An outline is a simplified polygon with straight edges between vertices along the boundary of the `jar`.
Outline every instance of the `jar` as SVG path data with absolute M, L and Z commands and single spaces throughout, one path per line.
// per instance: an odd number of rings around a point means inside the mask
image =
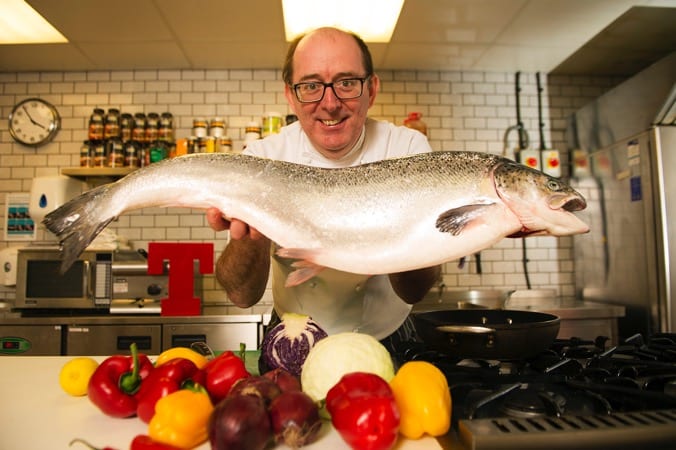
M 204 136 L 205 137 L 200 137 L 196 138 L 196 144 L 195 153 L 207 153 L 207 147 L 208 137 Z
M 141 143 L 146 143 L 145 139 L 146 117 L 144 113 L 136 113 L 134 116 L 134 123 L 132 131 L 132 140 Z
M 228 136 L 222 136 L 219 140 L 217 147 L 218 147 L 218 151 L 225 153 L 229 153 L 232 152 L 232 141 L 230 137 Z
M 156 140 L 150 145 L 149 152 L 149 160 L 150 164 L 155 163 L 167 158 L 168 154 L 167 150 L 166 143 Z
M 427 126 L 421 118 L 422 114 L 418 112 L 410 112 L 407 117 L 404 121 L 404 126 L 410 128 L 415 129 L 419 131 L 425 135 L 427 135 Z
M 174 142 L 173 118 L 172 114 L 168 112 L 163 112 L 160 117 L 159 124 L 158 139 L 167 142 Z
M 133 116 L 129 113 L 123 113 L 120 117 L 120 137 L 123 143 L 129 142 L 132 138 L 132 132 L 134 124 Z
M 186 143 L 186 153 L 189 154 L 196 153 L 199 151 L 197 142 L 198 138 L 195 136 L 191 136 L 187 138 Z
M 139 144 L 133 141 L 129 141 L 124 144 L 124 165 L 128 167 L 139 167 L 139 155 L 138 148 Z
M 280 131 L 282 124 L 282 117 L 280 113 L 274 112 L 268 112 L 263 118 L 262 137 L 266 137 L 272 134 L 276 134 Z
M 107 159 L 106 148 L 103 141 L 98 141 L 93 144 L 94 147 L 93 152 L 94 153 L 93 166 L 98 168 L 107 167 L 108 160 Z
M 193 120 L 192 136 L 193 135 L 198 138 L 207 137 L 207 122 L 205 118 L 199 117 Z
M 258 122 L 253 121 L 249 122 L 245 128 L 245 141 L 249 141 L 256 140 L 261 138 L 261 128 Z
M 94 167 L 94 161 L 93 146 L 91 141 L 84 141 L 81 147 L 80 152 L 80 167 Z
M 120 138 L 114 138 L 106 141 L 106 153 L 108 158 L 108 162 L 107 166 L 113 168 L 118 168 L 124 166 L 125 154 L 123 144 Z
M 206 140 L 206 145 L 205 152 L 208 153 L 214 153 L 215 151 L 215 147 L 216 137 L 212 136 L 208 136 L 204 139 Z
M 224 119 L 220 117 L 215 117 L 210 121 L 209 131 L 209 135 L 217 138 L 222 137 L 225 133 L 226 123 Z
M 138 167 L 145 167 L 149 165 L 150 163 L 150 156 L 148 147 L 147 147 L 143 145 L 139 145 L 137 149 L 138 161 Z
M 150 143 L 158 140 L 159 134 L 159 128 L 160 116 L 156 113 L 148 113 L 146 118 L 145 139 L 145 143 Z
M 92 113 L 89 120 L 88 133 L 88 137 L 89 141 L 97 141 L 103 139 L 104 131 L 104 119 L 105 111 L 100 108 L 95 108 Z
M 114 108 L 110 108 L 107 113 L 105 117 L 104 128 L 104 139 L 110 139 L 119 137 L 120 133 L 119 118 L 119 110 Z

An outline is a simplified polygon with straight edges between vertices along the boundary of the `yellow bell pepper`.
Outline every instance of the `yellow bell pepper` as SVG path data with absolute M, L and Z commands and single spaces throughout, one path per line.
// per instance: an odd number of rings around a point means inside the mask
M 424 361 L 409 361 L 402 365 L 390 383 L 400 414 L 400 433 L 404 436 L 411 439 L 419 439 L 425 434 L 432 436 L 440 436 L 446 434 L 450 427 L 452 406 L 450 392 L 446 379 L 442 372 L 432 364 Z
M 162 352 L 155 361 L 155 366 L 158 367 L 175 358 L 182 358 L 190 360 L 196 365 L 198 369 L 202 369 L 207 364 L 208 360 L 207 358 L 194 350 L 184 347 L 173 347 Z
M 155 414 L 149 423 L 148 434 L 155 441 L 183 449 L 191 449 L 206 441 L 208 436 L 208 421 L 213 409 L 209 396 L 204 392 L 196 392 L 185 388 L 163 397 L 156 403 Z

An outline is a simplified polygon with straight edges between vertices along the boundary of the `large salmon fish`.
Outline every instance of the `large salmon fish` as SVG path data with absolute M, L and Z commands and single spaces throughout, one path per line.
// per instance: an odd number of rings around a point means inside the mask
M 585 199 L 562 181 L 507 159 L 490 154 L 469 152 L 435 152 L 338 169 L 325 169 L 243 155 L 225 154 L 195 154 L 162 161 L 136 171 L 115 182 L 88 191 L 47 215 L 42 223 L 61 240 L 62 270 L 66 270 L 97 235 L 114 219 L 125 212 L 146 207 L 165 207 L 218 208 L 228 217 L 240 219 L 254 227 L 279 245 L 279 256 L 297 259 L 297 270 L 288 277 L 287 285 L 297 285 L 312 277 L 324 266 L 359 274 L 386 274 L 426 267 L 463 257 L 491 246 L 506 237 L 545 235 L 561 236 L 588 232 L 588 226 L 570 212 L 586 208 Z

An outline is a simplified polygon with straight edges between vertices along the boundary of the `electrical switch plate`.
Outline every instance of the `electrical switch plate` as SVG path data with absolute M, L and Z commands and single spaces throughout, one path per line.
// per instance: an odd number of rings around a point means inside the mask
M 561 177 L 561 165 L 560 154 L 558 150 L 541 150 L 541 157 L 542 171 L 547 174 L 553 177 Z
M 573 165 L 572 163 L 573 171 L 573 176 L 577 178 L 587 177 L 591 175 L 590 166 L 589 155 L 587 151 L 582 149 L 574 149 L 572 153 L 573 157 Z
M 526 149 L 524 150 L 520 150 L 517 155 L 518 161 L 523 164 L 529 167 L 539 170 L 541 166 L 540 161 L 540 152 L 537 150 Z

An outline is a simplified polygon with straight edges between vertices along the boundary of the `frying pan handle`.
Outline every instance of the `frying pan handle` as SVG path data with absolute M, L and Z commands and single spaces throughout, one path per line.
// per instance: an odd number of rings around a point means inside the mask
M 453 333 L 476 334 L 485 334 L 494 333 L 497 331 L 491 328 L 479 326 L 459 325 L 444 325 L 436 327 L 436 330 L 441 332 L 448 333 Z

